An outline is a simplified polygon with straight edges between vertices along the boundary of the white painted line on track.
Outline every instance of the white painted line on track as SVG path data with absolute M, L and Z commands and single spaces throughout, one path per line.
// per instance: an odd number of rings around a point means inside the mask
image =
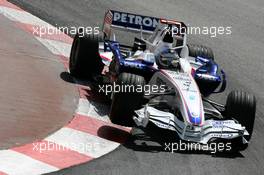
M 26 175 L 42 174 L 50 172 L 60 170 L 57 168 L 39 161 L 31 158 L 27 156 L 17 152 L 10 150 L 3 150 L 5 151 L 0 151 L 0 171 L 4 172 L 11 175 L 13 174 Z
M 65 43 L 58 41 L 48 39 L 44 39 L 39 37 L 35 37 L 35 38 L 50 50 L 53 54 L 57 55 L 61 55 L 68 58 L 70 56 L 71 46 L 70 44 Z
M 42 26 L 47 26 L 51 27 L 53 26 L 48 23 L 35 16 L 34 16 L 27 12 L 10 8 L 6 7 L 0 6 L 0 13 L 4 14 L 4 15 L 10 19 L 10 20 L 19 22 L 27 24 Z

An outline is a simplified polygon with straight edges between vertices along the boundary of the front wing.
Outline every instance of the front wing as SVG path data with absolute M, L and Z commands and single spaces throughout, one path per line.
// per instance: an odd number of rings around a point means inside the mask
M 187 141 L 196 142 L 203 144 L 207 144 L 212 139 L 234 139 L 238 137 L 242 137 L 246 135 L 249 135 L 245 128 L 240 124 L 236 123 L 236 121 L 232 120 L 206 120 L 202 126 L 196 125 L 189 125 L 180 120 L 173 114 L 169 112 L 165 112 L 154 108 L 155 107 L 146 106 L 145 107 L 136 111 L 137 117 L 134 117 L 134 120 L 137 125 L 140 126 L 146 127 L 149 121 L 152 122 L 159 127 L 163 129 L 168 129 L 174 131 L 176 131 L 180 138 Z

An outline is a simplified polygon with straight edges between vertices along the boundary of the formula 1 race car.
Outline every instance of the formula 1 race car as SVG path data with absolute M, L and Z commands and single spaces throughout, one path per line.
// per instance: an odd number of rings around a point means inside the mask
M 116 124 L 127 126 L 131 126 L 134 124 L 144 127 L 150 122 L 161 128 L 175 131 L 179 137 L 183 140 L 205 144 L 214 141 L 223 140 L 236 141 L 238 147 L 245 149 L 252 135 L 255 117 L 256 105 L 256 100 L 254 96 L 246 92 L 235 90 L 228 95 L 225 106 L 208 99 L 212 93 L 220 93 L 224 91 L 226 86 L 225 72 L 219 68 L 214 59 L 214 55 L 212 49 L 208 47 L 200 45 L 187 44 L 187 26 L 182 22 L 109 10 L 105 16 L 103 30 L 103 36 L 99 35 L 87 35 L 83 37 L 77 34 L 74 39 L 71 52 L 69 65 L 71 75 L 78 77 L 86 77 L 93 82 L 96 82 L 102 91 L 104 84 L 112 87 L 111 92 L 106 93 L 112 100 L 111 108 L 109 116 L 111 121 Z M 135 37 L 133 45 L 127 45 L 119 43 L 116 39 L 113 29 L 119 29 L 123 31 L 135 32 L 141 35 L 139 38 Z M 149 36 L 146 40 L 144 36 Z

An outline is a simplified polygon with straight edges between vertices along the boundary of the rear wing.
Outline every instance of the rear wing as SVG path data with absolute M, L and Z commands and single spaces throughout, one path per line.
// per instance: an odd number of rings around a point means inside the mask
M 168 24 L 172 24 L 177 25 L 177 29 L 178 27 L 182 32 L 182 29 L 184 29 L 186 33 L 187 28 L 185 24 L 182 22 L 177 21 L 173 20 L 169 20 L 162 18 L 152 17 L 129 13 L 111 10 L 108 10 L 105 15 L 103 27 L 103 31 L 106 37 L 109 39 L 112 33 L 112 28 L 121 29 L 132 31 L 140 31 L 144 33 L 153 33 L 158 25 L 160 24 L 158 23 Z

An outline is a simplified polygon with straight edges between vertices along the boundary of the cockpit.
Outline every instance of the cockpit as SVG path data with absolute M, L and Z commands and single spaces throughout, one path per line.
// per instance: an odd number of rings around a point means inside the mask
M 123 57 L 125 60 L 143 62 L 149 65 L 156 67 L 160 69 L 179 69 L 180 67 L 179 60 L 181 56 L 181 51 L 186 45 L 186 28 L 185 24 L 181 23 L 182 22 L 163 20 L 161 19 L 159 24 L 149 37 L 145 39 L 141 36 L 140 38 L 135 38 L 134 43 L 130 50 L 126 50 L 126 52 L 123 52 Z

